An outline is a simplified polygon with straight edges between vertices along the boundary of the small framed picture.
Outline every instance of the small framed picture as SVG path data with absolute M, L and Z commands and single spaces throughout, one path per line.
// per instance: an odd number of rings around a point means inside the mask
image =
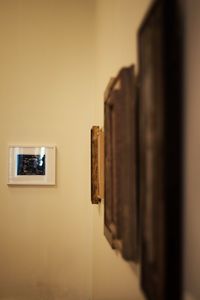
M 103 129 L 98 126 L 93 126 L 91 129 L 91 200 L 92 204 L 98 204 L 104 197 L 104 136 Z
M 99 126 L 93 126 L 91 130 L 91 200 L 92 204 L 98 204 L 101 200 L 99 197 L 99 181 L 98 158 L 98 138 L 99 130 L 100 130 Z
M 8 185 L 55 185 L 55 176 L 56 150 L 55 146 L 28 146 L 10 145 L 9 148 L 8 174 Z

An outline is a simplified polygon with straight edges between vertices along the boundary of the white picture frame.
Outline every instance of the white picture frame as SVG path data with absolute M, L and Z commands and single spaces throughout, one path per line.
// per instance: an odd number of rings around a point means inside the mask
M 8 185 L 56 185 L 56 147 L 53 145 L 25 146 L 27 145 L 9 145 L 8 154 Z

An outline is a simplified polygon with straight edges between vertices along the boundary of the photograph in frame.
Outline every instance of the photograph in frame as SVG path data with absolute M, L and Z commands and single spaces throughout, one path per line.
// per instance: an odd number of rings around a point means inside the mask
M 7 148 L 9 148 L 8 169 L 8 185 L 56 185 L 55 171 L 56 172 L 55 168 L 56 158 L 56 146 L 37 146 L 11 145 Z

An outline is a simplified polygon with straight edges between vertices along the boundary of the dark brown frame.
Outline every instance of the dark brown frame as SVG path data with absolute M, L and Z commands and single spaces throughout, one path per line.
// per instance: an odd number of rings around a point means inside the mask
M 138 36 L 139 54 L 139 100 L 140 138 L 140 201 L 141 267 L 141 284 L 148 300 L 181 300 L 182 283 L 181 248 L 182 184 L 182 90 L 182 44 L 181 37 L 182 31 L 178 5 L 176 0 L 171 1 L 155 1 L 146 16 L 139 30 Z
M 99 193 L 99 173 L 100 175 L 99 168 L 99 162 L 98 164 L 99 158 L 99 149 L 98 140 L 100 129 L 100 127 L 98 126 L 93 126 L 91 130 L 91 200 L 92 204 L 98 204 L 101 200 Z
M 138 172 L 138 153 L 137 149 L 138 141 L 138 107 L 136 91 L 136 81 L 134 73 L 134 67 L 132 66 L 127 68 L 123 68 L 116 77 L 109 84 L 104 95 L 105 103 L 105 110 L 104 114 L 105 118 L 104 128 L 105 134 L 105 204 L 104 227 L 104 233 L 112 248 L 118 249 L 126 260 L 130 260 L 137 261 L 138 257 Z

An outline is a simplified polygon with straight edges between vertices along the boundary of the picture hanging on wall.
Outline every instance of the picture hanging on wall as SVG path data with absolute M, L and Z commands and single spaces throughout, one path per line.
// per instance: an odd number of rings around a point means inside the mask
M 55 185 L 55 172 L 56 154 L 56 150 L 55 146 L 30 146 L 10 145 L 9 148 L 8 171 L 8 185 Z
M 104 120 L 105 148 L 105 178 L 104 233 L 111 247 L 120 251 L 124 259 L 134 261 L 138 260 L 138 196 L 138 115 L 137 86 L 134 65 L 121 69 L 116 77 L 110 81 L 104 95 Z
M 104 140 L 104 136 L 103 129 L 98 126 L 93 126 L 91 130 L 91 200 L 92 204 L 98 204 L 104 196 L 104 162 L 103 164 L 104 156 L 104 150 L 103 146 Z
M 141 286 L 148 300 L 174 300 L 181 299 L 181 278 L 182 274 L 181 261 L 181 222 L 182 200 L 182 98 L 181 80 L 182 68 L 181 59 L 182 55 L 181 44 L 181 26 L 178 11 L 177 0 L 172 1 L 155 1 L 145 17 L 139 29 L 138 36 L 139 64 L 139 82 L 140 158 L 140 209 L 141 271 Z

